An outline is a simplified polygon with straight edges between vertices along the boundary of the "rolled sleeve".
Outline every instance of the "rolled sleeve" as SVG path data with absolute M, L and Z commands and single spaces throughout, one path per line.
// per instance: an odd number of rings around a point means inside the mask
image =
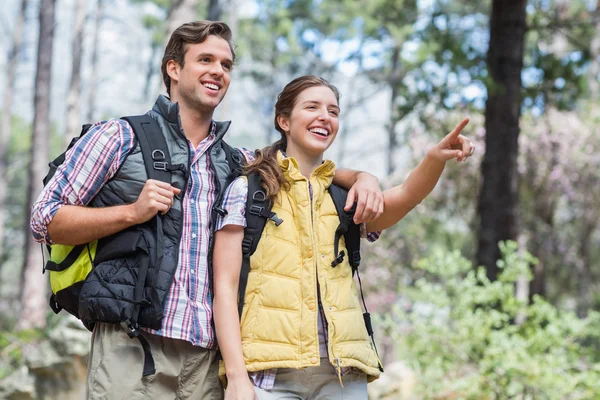
M 54 175 L 42 191 L 32 208 L 30 225 L 33 237 L 36 241 L 53 244 L 47 230 L 48 225 L 62 206 L 66 205 L 87 206 L 108 180 L 114 177 L 125 160 L 135 143 L 135 137 L 130 126 L 126 121 L 116 119 L 94 124 L 90 129 L 65 155 L 65 160 L 57 169 Z
M 367 224 L 365 223 L 361 223 L 360 227 L 360 231 L 361 237 L 366 239 L 370 242 L 374 242 L 378 240 L 381 234 L 381 231 L 371 232 L 367 232 Z
M 223 203 L 223 208 L 226 212 L 225 216 L 219 216 L 216 225 L 216 230 L 220 230 L 227 225 L 234 225 L 246 227 L 245 209 L 246 205 L 248 188 L 246 177 L 239 177 L 231 183 L 224 194 Z

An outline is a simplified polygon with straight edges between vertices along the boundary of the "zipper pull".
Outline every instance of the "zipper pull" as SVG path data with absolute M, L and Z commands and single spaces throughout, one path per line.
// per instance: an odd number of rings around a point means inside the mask
M 339 358 L 336 358 L 336 371 L 338 376 L 339 382 L 342 388 L 344 388 L 342 380 L 341 372 L 341 368 L 339 362 Z

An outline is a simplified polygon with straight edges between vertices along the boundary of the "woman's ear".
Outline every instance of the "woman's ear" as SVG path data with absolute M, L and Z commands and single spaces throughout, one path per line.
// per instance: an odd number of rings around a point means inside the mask
M 283 115 L 281 114 L 277 116 L 277 122 L 280 128 L 287 133 L 288 131 L 289 133 L 289 119 Z

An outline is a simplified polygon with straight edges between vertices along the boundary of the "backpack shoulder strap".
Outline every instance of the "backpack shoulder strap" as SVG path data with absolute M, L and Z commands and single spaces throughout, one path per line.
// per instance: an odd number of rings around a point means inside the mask
M 340 220 L 340 224 L 336 230 L 334 244 L 335 259 L 332 264 L 333 268 L 343 261 L 344 251 L 338 253 L 339 247 L 339 241 L 342 235 L 344 236 L 347 250 L 349 254 L 349 262 L 352 268 L 353 274 L 355 274 L 360 264 L 361 259 L 360 252 L 360 226 L 355 224 L 353 220 L 355 209 L 355 204 L 349 211 L 343 210 L 347 199 L 348 192 L 344 189 L 336 185 L 331 184 L 328 189 L 336 208 Z
M 268 219 L 272 220 L 278 227 L 283 221 L 276 214 L 271 211 L 272 203 L 267 197 L 262 185 L 262 181 L 258 173 L 253 173 L 247 176 L 248 184 L 248 193 L 245 212 L 246 222 L 246 226 L 244 230 L 244 237 L 242 243 L 242 251 L 243 255 L 240 275 L 238 299 L 238 312 L 241 319 L 244 303 L 244 299 L 250 266 L 250 257 L 255 252 L 263 231 Z
M 236 171 L 236 177 L 240 176 L 242 171 L 242 167 L 244 166 L 245 162 L 245 158 L 241 152 L 238 149 L 234 148 L 224 141 L 222 141 L 222 147 L 226 155 L 226 158 L 229 165 L 231 172 Z
M 144 163 L 148 178 L 164 182 L 171 183 L 171 171 L 182 170 L 180 165 L 172 166 L 169 150 L 164 136 L 155 120 L 148 115 L 139 115 L 137 116 L 128 116 L 120 118 L 129 123 L 132 128 L 140 146 Z M 155 370 L 154 360 L 147 339 L 140 333 L 137 323 L 139 312 L 139 306 L 136 306 L 132 319 L 120 323 L 131 338 L 137 338 L 141 343 L 144 353 L 143 376 L 154 374 Z M 163 224 L 163 216 L 157 215 L 154 219 L 156 231 L 156 267 L 153 274 L 150 278 L 150 303 L 159 304 L 156 288 L 156 275 L 162 262 L 163 254 L 163 248 L 162 244 L 164 235 Z M 146 285 L 146 279 L 137 279 L 135 290 L 135 299 L 143 298 Z M 146 276 L 149 270 L 148 260 L 144 265 L 139 268 L 138 276 Z M 156 314 L 161 314 L 163 310 L 155 310 Z
M 336 230 L 334 241 L 334 250 L 336 257 L 331 266 L 335 267 L 342 262 L 344 256 L 343 251 L 338 254 L 339 239 L 343 235 L 345 239 L 346 247 L 349 253 L 349 263 L 352 269 L 352 273 L 357 276 L 359 282 L 360 294 L 364 309 L 363 318 L 368 335 L 370 336 L 373 348 L 377 357 L 380 371 L 383 372 L 383 367 L 379 358 L 373 335 L 373 330 L 370 315 L 367 308 L 362 288 L 362 284 L 358 268 L 361 260 L 360 251 L 360 242 L 361 238 L 360 231 L 360 225 L 355 224 L 353 219 L 356 209 L 356 204 L 348 211 L 344 210 L 347 199 L 348 192 L 344 189 L 336 185 L 330 184 L 329 191 L 331 195 L 340 219 L 340 224 Z
M 149 178 L 169 183 L 171 183 L 171 172 L 170 167 L 171 163 L 170 154 L 166 141 L 156 121 L 148 115 L 139 115 L 137 116 L 126 116 L 121 118 L 129 123 L 133 130 L 136 137 L 139 142 L 143 158 L 146 171 Z

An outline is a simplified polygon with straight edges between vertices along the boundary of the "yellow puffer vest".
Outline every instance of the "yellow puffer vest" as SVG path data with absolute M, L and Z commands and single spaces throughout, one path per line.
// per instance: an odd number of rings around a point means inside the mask
M 334 236 L 339 220 L 334 203 L 327 189 L 333 178 L 335 167 L 333 162 L 327 161 L 317 168 L 310 177 L 314 197 L 311 203 L 308 181 L 300 172 L 294 158 L 284 158 L 280 153 L 278 158 L 285 177 L 290 184 L 290 191 L 281 190 L 271 210 L 284 220 L 278 228 L 271 222 L 266 224 L 257 248 L 250 261 L 251 268 L 249 273 L 241 322 L 242 345 L 248 372 L 277 368 L 300 368 L 318 365 L 320 361 L 317 324 L 318 308 L 317 281 L 320 289 L 320 296 L 328 325 L 328 352 L 330 362 L 337 367 L 355 367 L 365 372 L 371 381 L 379 377 L 378 360 L 364 325 L 361 308 L 347 255 L 341 264 L 334 268 L 330 266 L 334 258 Z M 342 238 L 339 246 L 348 254 Z

